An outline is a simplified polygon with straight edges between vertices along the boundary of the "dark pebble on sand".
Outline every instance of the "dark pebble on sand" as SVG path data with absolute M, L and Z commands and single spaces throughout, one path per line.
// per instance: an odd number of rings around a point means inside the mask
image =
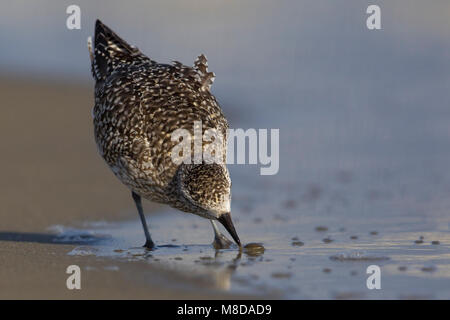
M 423 240 L 415 240 L 414 243 L 417 244 L 422 244 L 423 242 Z
M 400 271 L 406 271 L 407 269 L 407 267 L 405 266 L 399 266 L 398 269 Z
M 429 267 L 424 267 L 420 269 L 424 272 L 432 272 L 436 271 L 436 267 L 434 266 L 427 266 Z
M 276 272 L 271 274 L 272 278 L 289 278 L 293 275 L 290 273 Z
M 328 227 L 324 226 L 318 226 L 314 229 L 318 232 L 324 232 L 328 230 Z
M 432 241 L 431 243 L 434 245 L 439 245 L 440 243 L 440 241 Z
M 354 240 L 358 239 L 358 236 L 354 235 L 349 238 L 353 240 Z
M 203 257 L 199 257 L 199 259 L 204 260 L 211 260 L 214 258 L 207 256 L 201 256 Z
M 176 257 L 173 259 L 178 260 L 184 260 L 180 257 Z
M 296 202 L 293 200 L 288 200 L 284 203 L 284 207 L 290 209 L 297 207 L 296 206 Z
M 299 241 L 293 241 L 292 244 L 292 246 L 302 246 L 305 244 L 303 242 Z
M 378 235 L 378 232 L 376 231 L 372 231 L 371 230 L 370 235 Z
M 297 237 L 292 237 L 291 240 L 293 241 L 297 241 L 300 239 Z
M 322 241 L 325 243 L 329 243 L 333 242 L 333 239 L 328 238 L 324 238 Z
M 260 218 L 256 218 L 252 221 L 254 221 L 254 223 L 261 223 L 262 221 L 262 219 Z
M 322 271 L 325 273 L 331 273 L 332 270 L 329 268 L 324 268 Z

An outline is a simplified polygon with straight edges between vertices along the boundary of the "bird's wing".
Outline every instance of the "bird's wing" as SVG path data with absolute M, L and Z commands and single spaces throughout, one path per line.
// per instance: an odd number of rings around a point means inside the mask
M 212 72 L 208 72 L 208 66 L 207 59 L 205 55 L 201 54 L 197 58 L 194 63 L 194 68 L 197 72 L 199 74 L 201 85 L 201 90 L 205 91 L 210 89 L 216 75 Z

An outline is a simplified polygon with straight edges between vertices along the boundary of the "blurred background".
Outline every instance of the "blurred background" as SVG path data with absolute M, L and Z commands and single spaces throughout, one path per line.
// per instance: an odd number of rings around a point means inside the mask
M 415 183 L 427 190 L 428 182 L 447 178 L 449 151 L 450 7 L 448 1 L 341 1 L 206 1 L 202 0 L 182 1 L 94 1 L 39 1 L 18 1 L 2 5 L 0 16 L 0 68 L 2 104 L 0 129 L 3 149 L 1 194 L 3 206 L 19 194 L 32 197 L 36 188 L 59 191 L 63 188 L 71 198 L 85 192 L 105 200 L 111 190 L 83 190 L 71 190 L 81 174 L 80 183 L 102 168 L 93 144 L 90 111 L 92 107 L 93 85 L 86 42 L 87 37 L 93 35 L 95 19 L 99 18 L 129 42 L 137 46 L 153 59 L 162 62 L 178 60 L 189 66 L 201 52 L 207 55 L 211 70 L 217 74 L 213 89 L 233 128 L 280 128 L 280 173 L 274 177 L 260 177 L 258 166 L 232 166 L 231 171 L 256 185 L 281 183 L 287 193 L 307 181 L 319 184 L 337 171 L 363 171 L 361 184 L 369 188 L 383 183 L 388 171 L 404 172 L 403 184 Z M 366 9 L 370 3 L 381 6 L 382 30 L 371 31 L 366 28 Z M 66 8 L 73 3 L 81 7 L 81 30 L 68 30 Z M 54 196 L 43 201 L 40 195 L 34 200 L 47 207 L 59 200 Z M 27 210 L 25 201 L 18 201 L 13 205 Z M 120 188 L 115 182 L 110 188 Z
M 207 55 L 210 69 L 217 74 L 213 90 L 233 128 L 280 128 L 280 170 L 276 176 L 259 176 L 259 166 L 230 166 L 233 183 L 233 205 L 236 211 L 264 216 L 274 213 L 288 215 L 295 209 L 295 217 L 308 216 L 347 222 L 356 221 L 375 221 L 432 230 L 449 231 L 450 177 L 450 2 L 409 0 L 385 1 L 345 0 L 272 1 L 258 0 L 234 1 L 205 0 L 141 1 L 39 1 L 2 2 L 0 13 L 0 139 L 1 147 L 0 168 L 0 223 L 3 229 L 25 232 L 43 230 L 50 225 L 100 219 L 111 220 L 135 217 L 128 191 L 113 177 L 97 154 L 92 133 L 93 84 L 86 41 L 94 32 L 95 19 L 99 18 L 127 41 L 158 62 L 180 61 L 189 66 L 200 53 Z M 381 6 L 381 30 L 368 30 L 366 9 L 371 3 Z M 81 7 L 81 30 L 68 30 L 66 9 L 71 3 Z

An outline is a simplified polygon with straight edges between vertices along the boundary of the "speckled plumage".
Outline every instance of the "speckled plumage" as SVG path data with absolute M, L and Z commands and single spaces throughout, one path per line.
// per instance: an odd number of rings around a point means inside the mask
M 183 211 L 194 213 L 214 220 L 224 211 L 229 210 L 231 183 L 225 163 L 226 147 L 227 121 L 210 89 L 215 74 L 208 71 L 206 56 L 200 55 L 191 68 L 175 61 L 171 65 L 157 63 L 143 54 L 135 47 L 128 44 L 97 19 L 96 26 L 94 47 L 91 53 L 92 71 L 95 82 L 95 105 L 93 110 L 95 138 L 99 152 L 116 176 L 135 193 L 147 199 L 169 205 Z M 171 134 L 177 129 L 187 129 L 193 135 L 194 121 L 202 121 L 203 132 L 210 128 L 214 128 L 223 135 L 224 164 L 186 164 L 176 165 L 171 159 L 171 151 L 177 142 L 171 141 Z

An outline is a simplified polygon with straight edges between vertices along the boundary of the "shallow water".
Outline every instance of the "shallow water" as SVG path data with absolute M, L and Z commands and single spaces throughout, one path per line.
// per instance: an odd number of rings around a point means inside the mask
M 194 216 L 170 211 L 149 217 L 152 236 L 159 248 L 150 252 L 142 247 L 143 234 L 139 219 L 121 223 L 102 223 L 88 224 L 82 229 L 69 229 L 59 226 L 57 231 L 62 242 L 84 239 L 87 243 L 72 250 L 68 255 L 92 255 L 125 261 L 144 261 L 162 268 L 171 270 L 196 281 L 199 287 L 205 287 L 237 293 L 243 293 L 281 298 L 318 298 L 322 299 L 375 298 L 430 298 L 445 299 L 450 298 L 450 233 L 443 231 L 426 231 L 429 227 L 421 225 L 419 231 L 412 227 L 405 228 L 394 222 L 389 226 L 373 221 L 364 224 L 341 222 L 334 218 L 318 219 L 312 216 L 298 218 L 298 212 L 294 209 L 282 215 L 270 214 L 264 217 L 265 222 L 255 222 L 251 214 L 235 214 L 237 229 L 244 244 L 258 242 L 263 244 L 265 251 L 261 254 L 249 254 L 245 249 L 242 253 L 236 248 L 221 250 L 215 250 L 210 243 L 213 235 L 209 222 Z M 370 290 L 366 288 L 367 266 L 376 264 L 381 268 L 381 290 Z M 423 244 L 414 243 L 423 236 Z M 437 245 L 430 242 L 437 240 L 441 243 Z

